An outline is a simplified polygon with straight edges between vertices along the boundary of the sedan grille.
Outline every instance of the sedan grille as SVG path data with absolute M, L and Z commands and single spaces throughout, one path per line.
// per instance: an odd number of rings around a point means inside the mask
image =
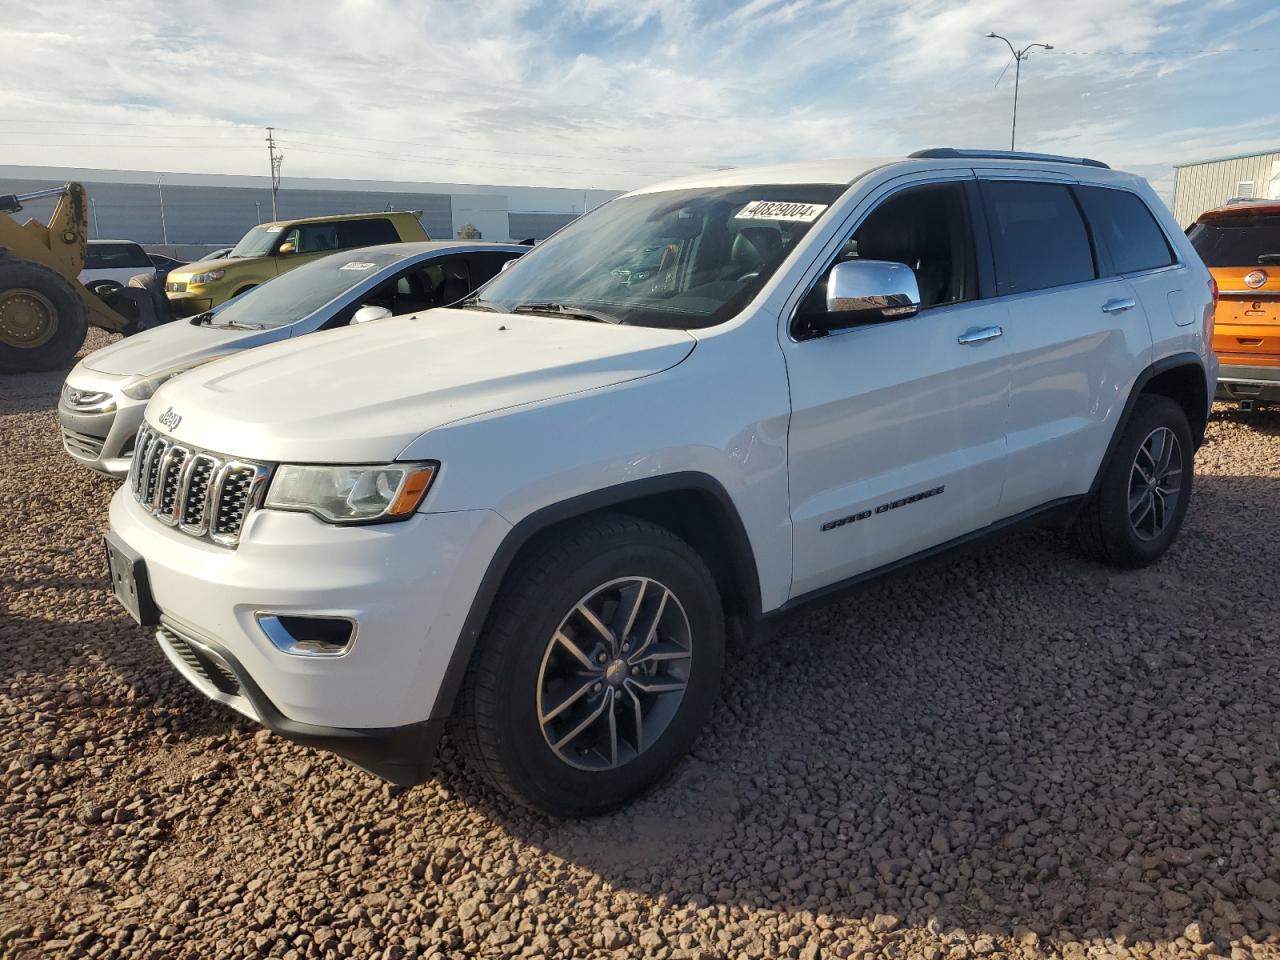
M 266 465 L 229 458 L 175 442 L 145 424 L 138 434 L 130 471 L 129 483 L 135 499 L 160 521 L 192 536 L 207 539 L 221 546 L 235 547 L 248 514 L 260 504 L 271 469 Z

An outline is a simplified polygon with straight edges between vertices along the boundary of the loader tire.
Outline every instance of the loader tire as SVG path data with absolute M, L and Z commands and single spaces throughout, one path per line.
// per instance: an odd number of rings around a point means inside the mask
M 87 330 L 86 308 L 70 281 L 51 269 L 30 261 L 0 258 L 0 374 L 50 370 L 67 365 L 83 344 Z

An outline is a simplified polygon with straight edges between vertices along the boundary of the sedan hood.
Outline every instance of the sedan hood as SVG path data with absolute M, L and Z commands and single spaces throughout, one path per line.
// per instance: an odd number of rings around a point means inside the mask
M 239 350 L 289 337 L 288 326 L 267 330 L 250 330 L 212 326 L 195 327 L 184 320 L 178 320 L 118 341 L 91 354 L 82 361 L 82 367 L 101 373 L 126 376 L 155 374 L 176 366 L 195 365 L 235 350 Z
M 676 365 L 692 353 L 696 340 L 684 331 L 614 325 L 562 318 L 441 309 L 320 333 L 251 351 L 193 371 L 161 388 L 148 406 L 147 421 L 157 426 L 162 415 L 179 441 L 226 454 L 267 461 L 320 462 L 373 462 L 393 460 L 412 440 L 441 425 L 506 408 L 642 378 Z

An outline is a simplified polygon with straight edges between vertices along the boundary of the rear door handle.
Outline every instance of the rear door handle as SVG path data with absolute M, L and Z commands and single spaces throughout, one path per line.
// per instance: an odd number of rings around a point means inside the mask
M 1132 298 L 1118 298 L 1109 300 L 1100 307 L 1104 313 L 1113 314 L 1124 312 L 1136 306 L 1136 300 Z
M 973 345 L 992 340 L 1003 335 L 1002 327 L 998 326 L 989 327 L 972 329 L 958 336 L 956 341 L 962 345 Z

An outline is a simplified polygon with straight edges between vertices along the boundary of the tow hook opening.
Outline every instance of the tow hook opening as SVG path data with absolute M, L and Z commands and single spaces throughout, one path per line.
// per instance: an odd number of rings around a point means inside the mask
M 350 648 L 355 638 L 357 625 L 355 620 L 345 617 L 318 616 L 259 612 L 256 616 L 259 627 L 276 648 L 287 654 L 304 657 L 338 657 L 344 655 Z

